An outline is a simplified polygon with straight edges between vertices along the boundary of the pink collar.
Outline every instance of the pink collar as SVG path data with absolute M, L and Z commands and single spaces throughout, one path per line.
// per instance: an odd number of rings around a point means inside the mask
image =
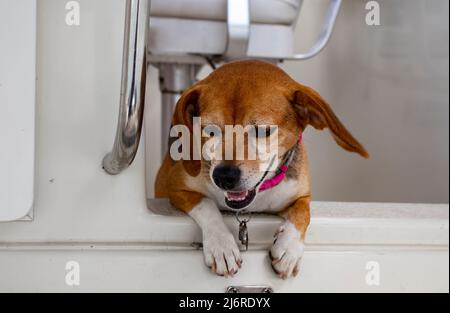
M 277 171 L 277 174 L 272 178 L 268 180 L 265 180 L 261 185 L 259 189 L 259 192 L 263 192 L 273 188 L 277 186 L 286 178 L 290 163 L 291 163 L 295 154 L 295 147 L 288 152 L 288 153 L 286 157 L 286 161 L 281 165 Z M 303 135 L 301 131 L 297 145 L 298 143 L 299 145 L 302 141 Z

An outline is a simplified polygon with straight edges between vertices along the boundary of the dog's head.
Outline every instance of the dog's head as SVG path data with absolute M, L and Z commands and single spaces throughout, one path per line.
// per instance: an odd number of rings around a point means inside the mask
M 194 143 L 194 137 L 191 141 L 189 160 L 183 160 L 184 169 L 192 176 L 202 175 L 223 192 L 227 205 L 234 210 L 244 209 L 252 203 L 263 180 L 272 175 L 270 171 L 277 167 L 291 150 L 297 145 L 299 136 L 308 125 L 320 130 L 328 128 L 339 145 L 346 150 L 358 153 L 364 157 L 368 157 L 366 150 L 350 133 L 342 124 L 322 97 L 311 88 L 297 83 L 279 68 L 271 64 L 258 61 L 242 61 L 227 64 L 220 68 L 185 92 L 177 104 L 173 125 L 186 125 L 194 136 L 194 118 L 200 118 L 203 138 L 200 145 Z M 230 131 L 234 126 L 234 131 L 244 129 L 243 138 Z M 193 156 L 195 149 L 203 156 L 201 160 L 195 160 Z M 208 159 L 202 150 L 207 142 L 212 143 L 206 148 Z M 259 153 L 261 149 L 265 150 L 264 154 Z M 215 140 L 210 140 L 209 136 L 213 136 Z M 256 156 L 249 151 L 256 151 Z

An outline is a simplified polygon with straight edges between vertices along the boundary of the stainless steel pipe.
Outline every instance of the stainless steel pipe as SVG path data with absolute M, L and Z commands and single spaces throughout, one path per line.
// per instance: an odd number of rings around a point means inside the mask
M 112 151 L 105 156 L 103 160 L 103 167 L 106 172 L 112 175 L 116 175 L 120 173 L 132 163 L 136 155 L 140 140 L 142 128 L 145 97 L 146 76 L 147 66 L 146 57 L 148 42 L 148 34 L 150 14 L 150 0 L 127 0 L 126 4 L 125 27 L 123 53 L 122 77 L 120 103 L 118 123 L 116 136 Z

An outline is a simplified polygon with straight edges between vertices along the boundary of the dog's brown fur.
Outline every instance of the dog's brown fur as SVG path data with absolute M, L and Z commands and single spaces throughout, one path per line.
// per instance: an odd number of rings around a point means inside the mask
M 309 125 L 317 129 L 328 128 L 339 145 L 347 151 L 355 152 L 367 158 L 368 154 L 364 148 L 345 128 L 322 97 L 312 89 L 296 82 L 280 69 L 272 64 L 258 61 L 238 61 L 223 66 L 185 92 L 177 104 L 173 120 L 174 125 L 184 124 L 192 129 L 192 118 L 199 115 L 205 123 L 213 123 L 220 126 L 229 125 L 247 125 L 256 123 L 279 126 L 279 151 L 284 154 L 297 144 L 298 135 Z M 180 161 L 174 163 L 167 154 L 156 181 L 156 197 L 161 198 L 170 198 L 172 205 L 188 214 L 205 196 L 200 183 L 195 190 L 186 183 L 188 178 L 193 177 L 206 184 L 210 178 L 206 175 L 201 175 L 204 164 L 200 161 Z M 304 143 L 299 146 L 298 156 L 290 167 L 291 175 L 301 175 L 297 179 L 301 185 L 296 199 L 292 199 L 291 205 L 278 213 L 290 220 L 304 237 L 310 221 L 310 190 L 308 165 Z M 253 167 L 258 165 L 256 161 L 244 161 L 245 166 Z

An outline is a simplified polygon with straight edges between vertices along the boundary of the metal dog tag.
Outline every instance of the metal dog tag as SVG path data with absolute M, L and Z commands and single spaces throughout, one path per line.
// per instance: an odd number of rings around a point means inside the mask
M 239 227 L 239 239 L 243 246 L 245 246 L 246 251 L 248 251 L 249 237 L 247 223 L 247 221 L 241 221 Z

